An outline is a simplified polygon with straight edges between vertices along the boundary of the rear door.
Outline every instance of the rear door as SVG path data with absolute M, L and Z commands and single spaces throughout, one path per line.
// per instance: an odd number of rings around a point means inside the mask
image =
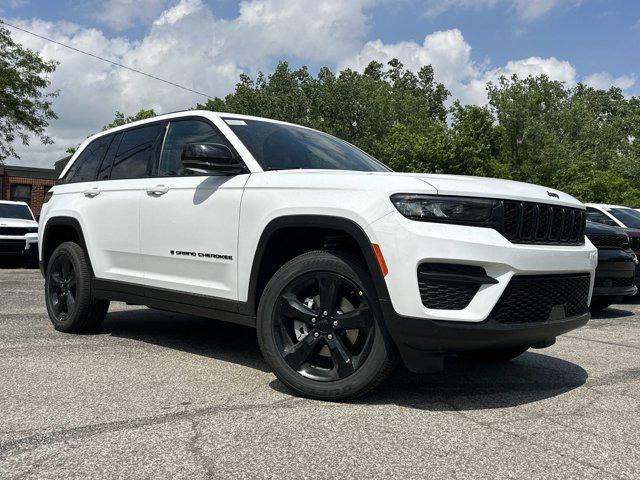
M 148 187 L 141 201 L 141 248 L 148 296 L 161 295 L 161 289 L 233 300 L 237 300 L 237 251 L 240 205 L 244 186 L 250 174 L 230 175 L 206 175 L 194 173 L 182 168 L 181 155 L 186 143 L 214 143 L 223 144 L 234 150 L 232 146 L 214 125 L 206 119 L 198 117 L 183 117 L 171 121 L 167 124 L 163 149 L 155 176 L 147 181 Z
M 101 161 L 96 162 L 92 159 L 85 162 L 86 168 L 79 164 L 78 171 L 69 178 L 81 217 L 81 221 L 94 272 L 97 278 L 143 285 L 143 276 L 142 261 L 140 257 L 140 201 L 161 146 L 163 127 L 163 123 L 152 123 L 110 135 L 109 139 L 98 147 L 104 149 Z M 80 176 L 80 183 L 75 183 L 76 174 Z M 87 169 L 86 177 L 80 174 Z M 89 168 L 89 162 L 96 163 Z

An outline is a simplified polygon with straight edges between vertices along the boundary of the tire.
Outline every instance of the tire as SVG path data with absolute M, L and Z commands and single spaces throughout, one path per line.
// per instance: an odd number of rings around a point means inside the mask
M 612 300 L 605 298 L 593 298 L 590 306 L 590 310 L 593 311 L 599 311 L 603 310 L 607 308 L 614 303 Z
M 281 382 L 301 396 L 328 401 L 341 401 L 362 396 L 376 387 L 393 371 L 397 357 L 395 349 L 383 326 L 381 309 L 370 277 L 355 259 L 345 254 L 314 251 L 295 257 L 279 269 L 268 282 L 260 301 L 257 316 L 257 332 L 260 348 L 266 361 Z
M 86 254 L 82 247 L 73 242 L 64 242 L 55 249 L 48 263 L 45 275 L 45 301 L 50 320 L 56 330 L 67 333 L 88 333 L 96 331 L 106 316 L 109 306 L 109 301 L 93 299 L 91 288 L 91 277 Z
M 457 355 L 464 360 L 473 363 L 504 363 L 512 360 L 526 352 L 529 347 L 522 346 L 520 347 L 514 347 L 499 349 L 464 352 Z

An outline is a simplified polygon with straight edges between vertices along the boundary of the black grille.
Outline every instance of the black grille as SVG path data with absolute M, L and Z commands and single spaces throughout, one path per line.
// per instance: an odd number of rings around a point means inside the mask
M 514 276 L 509 283 L 503 294 L 489 316 L 492 319 L 501 323 L 530 323 L 541 322 L 579 315 L 588 312 L 587 304 L 591 277 L 587 274 L 577 274 L 575 275 L 538 275 Z
M 20 236 L 24 235 L 28 233 L 33 233 L 37 232 L 37 228 L 19 227 L 0 227 L 0 235 L 9 235 Z
M 422 302 L 427 308 L 436 309 L 459 310 L 467 307 L 481 286 L 481 279 L 487 276 L 483 267 L 454 264 L 442 264 L 428 263 L 419 265 L 418 272 L 418 283 Z M 454 277 L 457 276 L 478 277 L 479 281 L 475 282 L 466 282 Z M 447 279 L 448 274 L 451 278 Z
M 594 284 L 595 287 L 629 287 L 635 284 L 635 279 L 632 275 L 632 277 L 622 278 L 600 278 L 596 277 Z
M 538 244 L 571 244 L 575 245 L 584 243 L 584 235 L 586 224 L 586 215 L 584 211 L 576 208 L 562 207 L 539 203 L 503 201 L 503 211 L 502 234 L 513 243 Z
M 629 237 L 630 245 L 633 251 L 640 251 L 640 237 Z
M 25 250 L 25 240 L 12 240 L 0 239 L 0 253 L 19 253 Z
M 614 248 L 625 249 L 629 248 L 629 239 L 626 234 L 589 234 L 587 236 L 594 246 L 601 248 Z

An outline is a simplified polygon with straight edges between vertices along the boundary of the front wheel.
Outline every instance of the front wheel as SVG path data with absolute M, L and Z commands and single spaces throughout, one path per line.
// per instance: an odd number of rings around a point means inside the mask
M 391 373 L 395 364 L 395 350 L 381 325 L 382 315 L 370 277 L 352 257 L 316 250 L 294 258 L 277 271 L 267 285 L 261 298 L 257 318 L 258 339 L 263 356 L 281 382 L 302 396 L 325 400 L 344 400 L 361 396 L 376 387 Z
M 530 348 L 526 345 L 521 347 L 515 347 L 498 349 L 474 351 L 460 353 L 458 356 L 463 360 L 475 363 L 504 363 L 512 360 L 526 352 Z

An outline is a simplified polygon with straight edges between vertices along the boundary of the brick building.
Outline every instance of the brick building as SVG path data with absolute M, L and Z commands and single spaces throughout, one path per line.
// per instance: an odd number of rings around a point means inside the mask
M 9 200 L 24 201 L 29 204 L 34 214 L 38 216 L 40 212 L 45 194 L 56 182 L 60 174 L 70 157 L 67 157 L 58 161 L 53 169 L 7 165 L 0 165 L 0 199 L 5 200 Z

